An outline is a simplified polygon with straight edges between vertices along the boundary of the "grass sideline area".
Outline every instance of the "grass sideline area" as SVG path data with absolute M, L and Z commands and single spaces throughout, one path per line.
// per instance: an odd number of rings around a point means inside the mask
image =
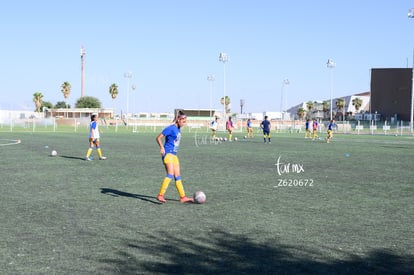
M 413 175 L 414 137 L 407 136 L 336 135 L 330 144 L 317 140 L 304 139 L 304 134 L 273 133 L 271 144 L 264 144 L 260 134 L 255 133 L 254 139 L 243 139 L 243 134 L 236 134 L 238 142 L 210 142 L 208 131 L 184 130 L 179 155 L 184 186 L 188 196 L 200 189 L 207 194 L 206 204 L 181 204 L 173 182 L 166 193 L 167 204 L 160 204 L 155 198 L 165 174 L 155 141 L 156 134 L 161 130 L 133 133 L 129 130 L 107 131 L 103 127 L 102 148 L 107 160 L 99 161 L 94 151 L 95 160 L 91 162 L 83 161 L 87 148 L 87 129 L 82 128 L 77 132 L 37 132 L 0 133 L 1 190 L 0 233 L 2 237 L 0 248 L 0 269 L 3 274 L 359 274 L 409 274 L 414 272 L 414 194 Z M 57 157 L 50 157 L 51 150 L 59 152 Z

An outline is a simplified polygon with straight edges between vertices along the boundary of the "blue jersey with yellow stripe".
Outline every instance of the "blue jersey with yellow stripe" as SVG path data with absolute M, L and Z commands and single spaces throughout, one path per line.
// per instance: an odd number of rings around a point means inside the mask
M 179 147 L 180 143 L 181 135 L 180 129 L 174 124 L 167 127 L 162 131 L 162 135 L 164 135 L 165 139 L 164 147 L 165 149 L 165 154 L 171 153 L 172 154 L 177 154 Z

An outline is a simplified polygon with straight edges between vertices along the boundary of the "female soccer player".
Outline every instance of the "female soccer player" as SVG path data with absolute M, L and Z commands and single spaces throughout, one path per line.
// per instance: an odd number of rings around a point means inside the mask
M 310 119 L 307 119 L 305 125 L 305 138 L 311 138 L 311 132 Z
M 263 121 L 261 122 L 260 127 L 261 127 L 263 131 L 264 143 L 266 143 L 266 138 L 269 145 L 271 143 L 270 136 L 270 132 L 271 124 L 269 120 L 268 121 L 268 116 L 265 116 Z
M 218 117 L 214 117 L 216 118 L 211 122 L 211 126 L 210 126 L 212 133 L 211 138 L 213 139 L 211 140 L 216 140 L 216 135 L 218 127 Z
M 92 114 L 91 117 L 90 127 L 89 134 L 89 147 L 86 154 L 86 160 L 90 161 L 93 159 L 90 157 L 94 147 L 96 147 L 96 150 L 98 154 L 100 160 L 104 160 L 107 158 L 106 157 L 102 155 L 102 152 L 100 146 L 100 132 L 98 122 L 98 115 L 96 114 Z
M 313 120 L 312 126 L 313 130 L 313 140 L 319 139 L 318 138 L 318 122 L 315 117 Z
M 232 137 L 233 129 L 234 128 L 233 123 L 231 117 L 229 117 L 227 122 L 226 123 L 226 129 L 228 132 L 228 140 L 231 141 L 232 141 Z
M 186 115 L 180 110 L 177 114 L 173 124 L 164 128 L 162 132 L 156 137 L 156 141 L 160 148 L 160 152 L 162 159 L 166 172 L 166 176 L 163 181 L 158 195 L 157 200 L 163 203 L 167 202 L 163 195 L 165 194 L 170 182 L 174 177 L 176 187 L 179 194 L 181 203 L 193 202 L 193 198 L 189 198 L 185 196 L 185 192 L 183 186 L 180 174 L 180 167 L 179 160 L 177 156 L 178 149 L 180 144 L 181 134 L 180 130 L 186 123 Z M 163 137 L 165 140 L 164 145 L 162 142 Z
M 327 135 L 326 142 L 329 143 L 330 143 L 331 139 L 332 141 L 333 135 L 333 128 L 335 124 L 335 120 L 333 119 L 332 119 L 329 124 L 328 126 Z
M 253 138 L 253 132 L 252 125 L 250 117 L 247 121 L 246 126 L 247 124 L 247 138 Z

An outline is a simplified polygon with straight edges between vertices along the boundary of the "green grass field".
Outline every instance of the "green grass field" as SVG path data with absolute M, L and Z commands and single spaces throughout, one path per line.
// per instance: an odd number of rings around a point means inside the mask
M 254 139 L 242 140 L 242 134 L 236 134 L 240 141 L 211 144 L 207 130 L 184 132 L 179 155 L 184 186 L 188 196 L 201 189 L 208 195 L 206 204 L 181 204 L 173 182 L 166 193 L 167 204 L 159 204 L 155 198 L 165 174 L 154 137 L 161 130 L 133 133 L 125 128 L 116 132 L 103 128 L 102 149 L 108 159 L 104 161 L 95 160 L 91 162 L 83 161 L 87 148 L 87 130 L 82 128 L 78 132 L 0 133 L 1 191 L 0 232 L 2 239 L 0 246 L 0 274 L 364 274 L 397 274 L 414 272 L 414 196 L 413 173 L 414 137 L 407 136 L 336 135 L 331 144 L 304 139 L 302 134 L 273 134 L 272 144 L 264 144 L 258 133 Z M 58 157 L 50 157 L 51 150 L 57 150 Z M 21 143 L 13 144 L 19 138 Z

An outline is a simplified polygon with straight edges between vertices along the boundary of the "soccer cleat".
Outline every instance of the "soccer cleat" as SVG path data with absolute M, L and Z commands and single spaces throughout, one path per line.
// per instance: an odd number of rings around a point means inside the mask
M 191 198 L 184 196 L 185 197 L 181 197 L 180 200 L 181 203 L 194 202 L 194 200 L 195 199 Z
M 92 161 L 92 158 L 90 157 L 86 157 L 85 160 L 88 161 Z
M 166 198 L 165 200 L 164 195 L 159 194 L 157 197 L 157 200 L 163 203 L 167 202 L 166 201 Z
M 103 156 L 98 159 L 102 160 L 106 160 L 108 158 L 104 156 Z

